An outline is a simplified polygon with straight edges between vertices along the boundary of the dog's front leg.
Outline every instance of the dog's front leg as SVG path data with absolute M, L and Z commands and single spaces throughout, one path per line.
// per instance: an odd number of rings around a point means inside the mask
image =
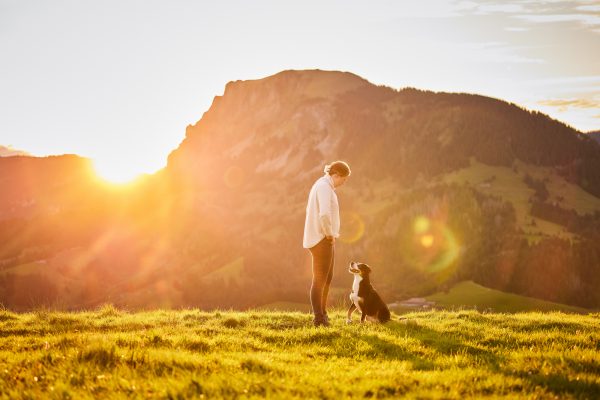
M 349 324 L 351 323 L 351 316 L 355 309 L 356 309 L 356 305 L 353 303 L 352 302 L 348 310 L 346 323 Z
M 361 319 L 360 322 L 363 323 L 364 323 L 365 319 L 367 315 L 364 311 L 363 311 L 361 315 Z

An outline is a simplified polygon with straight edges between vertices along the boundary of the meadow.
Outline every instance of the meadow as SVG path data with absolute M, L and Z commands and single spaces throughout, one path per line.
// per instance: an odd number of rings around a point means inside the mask
M 580 187 L 569 182 L 559 175 L 551 168 L 525 164 L 517 161 L 513 162 L 513 168 L 487 165 L 471 159 L 471 165 L 443 176 L 442 180 L 447 183 L 468 184 L 474 185 L 483 192 L 500 198 L 511 203 L 516 210 L 517 224 L 524 232 L 529 242 L 537 242 L 546 235 L 575 240 L 575 236 L 564 227 L 543 219 L 531 215 L 531 198 L 535 192 L 524 183 L 524 175 L 528 175 L 544 182 L 549 192 L 549 201 L 556 202 L 566 209 L 572 209 L 581 215 L 594 213 L 600 210 L 600 199 L 587 192 Z
M 333 326 L 329 328 L 313 328 L 308 313 L 257 310 L 244 312 L 235 311 L 165 310 L 142 312 L 126 312 L 109 305 L 94 311 L 71 313 L 44 311 L 18 314 L 5 310 L 0 312 L 0 399 L 164 398 L 169 399 L 205 398 L 484 398 L 600 398 L 600 314 L 538 313 L 482 313 L 472 310 L 416 312 L 404 314 L 388 324 L 346 324 L 343 309 L 332 314 Z
M 530 297 L 522 296 L 485 287 L 478 284 L 472 281 L 463 281 L 455 285 L 447 291 L 440 292 L 427 296 L 427 300 L 434 301 L 436 308 L 445 308 L 454 309 L 458 307 L 464 308 L 506 313 L 537 311 L 549 312 L 556 311 L 568 313 L 577 313 L 584 314 L 592 312 L 592 310 L 542 300 Z

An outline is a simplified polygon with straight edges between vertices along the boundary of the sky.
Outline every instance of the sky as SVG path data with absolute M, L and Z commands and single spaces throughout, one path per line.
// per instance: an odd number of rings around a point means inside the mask
M 395 88 L 412 87 L 426 90 L 475 93 L 510 101 L 531 110 L 539 110 L 583 132 L 600 129 L 600 1 L 511 0 L 499 1 L 428 0 L 366 1 L 342 0 L 321 1 L 242 0 L 238 1 L 167 0 L 0 0 L 0 144 L 40 156 L 70 153 L 92 158 L 100 174 L 112 180 L 127 180 L 141 173 L 152 173 L 166 165 L 167 156 L 184 139 L 186 126 L 197 122 L 229 81 L 259 79 L 287 69 L 314 69 L 350 71 L 376 84 Z

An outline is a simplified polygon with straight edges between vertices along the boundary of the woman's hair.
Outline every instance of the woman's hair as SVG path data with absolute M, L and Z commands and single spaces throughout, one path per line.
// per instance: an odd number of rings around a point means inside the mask
M 327 174 L 332 175 L 336 174 L 342 177 L 346 177 L 350 175 L 351 171 L 349 166 L 346 162 L 342 161 L 335 161 L 326 165 L 324 168 L 324 172 Z

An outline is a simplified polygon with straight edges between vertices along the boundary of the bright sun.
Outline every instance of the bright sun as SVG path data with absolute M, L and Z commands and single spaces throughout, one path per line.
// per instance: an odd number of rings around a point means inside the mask
M 144 172 L 136 165 L 126 165 L 113 161 L 104 161 L 96 159 L 94 162 L 94 168 L 98 176 L 111 183 L 118 184 L 123 184 L 131 182 Z

